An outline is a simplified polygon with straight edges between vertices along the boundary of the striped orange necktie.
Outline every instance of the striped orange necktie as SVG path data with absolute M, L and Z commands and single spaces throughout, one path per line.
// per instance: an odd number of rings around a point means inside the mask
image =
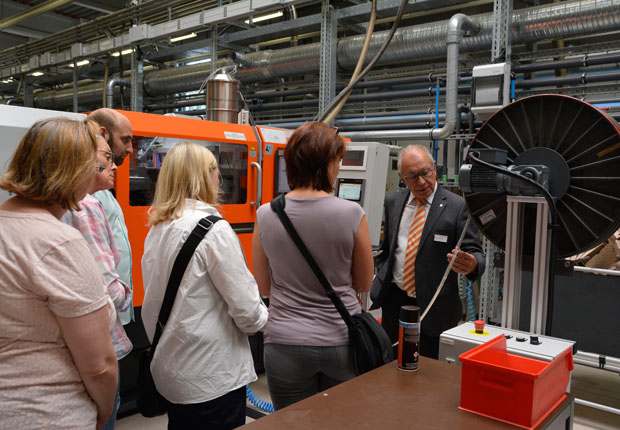
M 410 297 L 416 297 L 415 267 L 415 262 L 426 217 L 425 206 L 425 200 L 415 198 L 418 204 L 409 232 L 405 257 L 403 276 L 403 288 Z

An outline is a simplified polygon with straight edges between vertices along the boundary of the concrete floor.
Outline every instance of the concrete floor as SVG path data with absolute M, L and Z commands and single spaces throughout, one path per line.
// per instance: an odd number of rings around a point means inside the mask
M 580 365 L 576 365 L 572 373 L 571 391 L 575 397 L 615 408 L 620 410 L 620 374 Z M 620 416 L 583 406 L 575 405 L 574 430 L 615 430 L 620 429 Z M 116 430 L 167 430 L 167 417 L 145 418 L 138 414 L 118 419 Z M 266 378 L 263 373 L 255 383 L 251 384 L 252 389 L 261 399 L 269 401 L 270 397 L 268 391 Z M 246 422 L 250 422 L 253 418 L 247 418 Z

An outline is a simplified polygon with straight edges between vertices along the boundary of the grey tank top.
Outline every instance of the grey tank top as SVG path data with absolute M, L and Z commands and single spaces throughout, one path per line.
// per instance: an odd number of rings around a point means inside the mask
M 275 343 L 291 345 L 332 346 L 349 344 L 347 327 L 320 283 L 273 211 L 268 203 L 258 208 L 257 219 L 262 244 L 269 261 L 271 280 L 271 291 L 269 301 L 269 319 L 264 333 L 265 343 Z M 330 196 L 319 198 L 286 198 L 285 211 L 321 269 L 352 315 L 362 311 L 352 284 L 352 263 L 353 251 L 358 228 L 364 213 L 363 209 L 356 203 Z

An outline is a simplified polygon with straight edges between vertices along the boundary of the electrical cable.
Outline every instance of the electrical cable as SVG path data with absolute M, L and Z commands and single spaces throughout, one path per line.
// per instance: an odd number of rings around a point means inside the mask
M 204 80 L 199 89 L 197 93 L 198 95 L 204 89 L 208 82 L 210 80 L 218 73 L 223 70 L 231 69 L 230 74 L 232 75 L 236 74 L 237 70 L 237 66 L 235 63 L 234 65 L 230 65 L 221 67 L 216 69 Z
M 556 252 L 556 240 L 557 242 L 556 232 L 559 227 L 557 209 L 555 201 L 547 189 L 535 181 L 516 172 L 513 172 L 503 167 L 486 162 L 477 157 L 475 150 L 469 149 L 467 157 L 474 165 L 482 166 L 492 170 L 521 180 L 533 186 L 541 192 L 545 198 L 548 204 L 551 217 L 551 223 L 549 224 L 550 236 L 550 249 L 548 273 L 548 287 L 545 335 L 550 335 L 551 331 L 554 299 L 555 261 Z
M 465 288 L 466 311 L 466 317 L 468 321 L 474 321 L 476 320 L 474 304 L 473 297 L 472 284 L 470 280 L 467 280 L 468 285 Z
M 361 53 L 353 73 L 350 79 L 350 83 L 358 76 L 362 68 L 367 55 L 375 25 L 377 12 L 376 4 L 376 0 L 372 0 L 371 14 Z M 352 87 L 349 91 L 331 111 L 322 122 L 328 125 L 334 120 L 348 99 L 352 91 Z
M 248 383 L 246 386 L 246 394 L 249 401 L 256 407 L 261 411 L 267 413 L 274 413 L 274 408 L 272 403 L 263 400 L 259 397 L 253 392 Z
M 389 34 L 384 42 L 375 56 L 361 73 L 344 88 L 330 103 L 327 107 L 318 117 L 317 122 L 323 122 L 332 109 L 339 103 L 372 68 L 382 55 L 391 41 L 397 28 L 399 27 L 406 6 L 409 0 L 402 0 L 398 11 Z
M 456 259 L 460 250 L 460 245 L 464 238 L 471 220 L 471 213 L 467 219 L 465 225 L 457 243 L 455 247 L 456 251 L 450 261 L 445 271 L 442 279 L 436 291 L 428 305 L 420 318 L 420 323 L 423 320 L 432 307 L 442 289 Z

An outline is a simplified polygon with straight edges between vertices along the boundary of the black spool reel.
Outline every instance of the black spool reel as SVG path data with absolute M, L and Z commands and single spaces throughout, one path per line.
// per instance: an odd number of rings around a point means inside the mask
M 572 97 L 560 95 L 537 95 L 518 100 L 498 111 L 482 125 L 471 144 L 470 151 L 477 149 L 503 149 L 507 151 L 507 165 L 546 165 L 551 169 L 549 190 L 556 203 L 558 215 L 557 246 L 557 258 L 564 258 L 581 253 L 603 242 L 620 228 L 620 128 L 614 120 L 592 105 Z M 507 200 L 506 192 L 493 194 L 472 192 L 464 195 L 475 223 L 490 241 L 501 248 L 505 249 Z M 534 204 L 527 204 L 524 210 L 523 254 L 534 255 L 536 209 Z

